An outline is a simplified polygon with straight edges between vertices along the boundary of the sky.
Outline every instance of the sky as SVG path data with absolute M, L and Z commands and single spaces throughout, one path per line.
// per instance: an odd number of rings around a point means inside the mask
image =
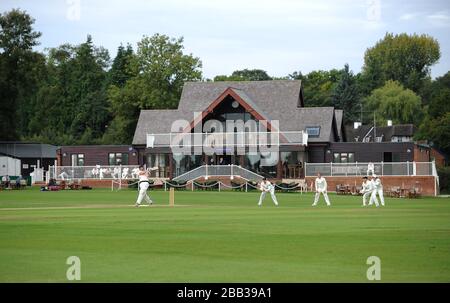
M 0 13 L 15 8 L 25 10 L 36 20 L 35 29 L 41 32 L 40 45 L 35 48 L 40 51 L 66 43 L 77 44 L 84 42 L 88 34 L 92 35 L 95 45 L 107 48 L 113 59 L 119 45 L 130 43 L 135 50 L 142 37 L 160 33 L 176 38 L 184 37 L 184 51 L 200 58 L 203 65 L 202 69 L 204 78 L 212 78 L 217 75 L 230 74 L 235 70 L 247 68 L 263 69 L 271 76 L 282 77 L 299 70 L 304 74 L 314 70 L 341 69 L 347 62 L 356 74 L 362 69 L 365 49 L 382 39 L 386 32 L 430 35 L 439 41 L 441 49 L 441 59 L 431 69 L 432 78 L 441 76 L 450 70 L 450 0 L 337 0 L 333 1 L 317 0 L 310 1 L 298 0 L 111 0 L 0 0 Z

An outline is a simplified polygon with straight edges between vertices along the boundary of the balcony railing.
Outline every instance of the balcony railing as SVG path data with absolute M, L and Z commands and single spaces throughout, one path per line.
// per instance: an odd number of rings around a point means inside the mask
M 203 177 L 240 177 L 246 180 L 261 180 L 263 177 L 260 175 L 242 167 L 237 165 L 203 165 L 181 175 L 174 178 L 173 180 L 178 181 L 188 181 L 197 179 Z
M 308 134 L 303 131 L 294 131 L 264 132 L 225 132 L 203 133 L 170 133 L 148 134 L 146 140 L 147 148 L 170 147 L 202 147 L 206 146 L 225 147 L 240 147 L 265 146 L 269 145 L 273 146 L 286 145 L 307 145 L 308 139 Z
M 382 176 L 437 176 L 434 162 L 379 162 L 373 163 L 373 171 L 369 167 L 369 163 L 356 162 L 354 163 L 305 163 L 305 176 L 315 176 L 319 172 L 324 176 L 364 176 L 370 174 L 374 174 Z

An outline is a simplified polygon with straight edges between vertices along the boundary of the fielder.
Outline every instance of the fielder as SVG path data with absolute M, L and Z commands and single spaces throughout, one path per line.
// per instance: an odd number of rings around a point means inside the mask
M 153 202 L 149 197 L 147 194 L 147 191 L 150 185 L 148 177 L 149 173 L 145 170 L 143 166 L 141 166 L 140 165 L 138 174 L 139 178 L 138 184 L 139 192 L 135 207 L 139 207 L 144 199 L 145 199 L 148 204 L 152 206 Z
M 312 206 L 316 206 L 319 200 L 321 192 L 323 195 L 327 206 L 331 206 L 329 198 L 327 194 L 327 183 L 326 179 L 321 176 L 320 172 L 319 172 L 315 181 L 315 192 L 316 190 L 314 202 L 312 205 Z
M 277 206 L 279 205 L 277 199 L 275 195 L 275 188 L 273 184 L 265 178 L 263 178 L 263 180 L 260 185 L 261 194 L 260 197 L 259 201 L 258 206 L 261 206 L 263 201 L 265 198 L 267 192 L 270 192 L 273 203 Z
M 377 200 L 376 194 L 377 194 L 375 181 L 373 177 L 371 176 L 369 176 L 370 180 L 368 181 L 370 186 L 370 197 L 369 204 L 367 205 L 371 206 L 374 203 L 376 207 L 379 207 L 378 198 Z
M 367 204 L 367 198 L 371 197 L 372 193 L 372 189 L 371 182 L 369 181 L 367 176 L 363 177 L 362 189 L 359 193 L 363 194 L 363 206 L 364 208 Z
M 383 191 L 383 187 L 381 181 L 381 179 L 376 175 L 374 175 L 375 181 L 374 180 L 375 187 L 374 189 L 375 197 L 377 193 L 378 194 L 380 201 L 381 205 L 384 206 L 385 206 Z
M 375 171 L 374 173 L 374 168 L 375 168 L 373 163 L 371 162 L 368 163 L 368 165 L 367 174 L 368 176 L 370 171 L 371 175 L 374 175 Z

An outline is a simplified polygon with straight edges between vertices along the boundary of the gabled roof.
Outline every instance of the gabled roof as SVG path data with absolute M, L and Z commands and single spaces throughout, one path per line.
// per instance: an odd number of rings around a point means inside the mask
M 142 110 L 138 122 L 133 140 L 133 145 L 146 145 L 146 133 L 171 133 L 171 124 L 174 120 L 181 119 L 190 121 L 194 120 L 194 112 L 203 112 L 228 91 L 231 94 L 235 94 L 258 113 L 260 117 L 272 120 L 279 120 L 280 131 L 297 131 L 304 130 L 308 127 L 320 127 L 320 136 L 315 138 L 309 138 L 309 142 L 327 142 L 334 141 L 333 124 L 335 112 L 333 107 L 313 107 L 307 108 L 303 107 L 301 81 L 287 80 L 275 81 L 209 82 L 188 82 L 184 85 L 178 109 L 174 110 Z
M 52 145 L 46 144 L 35 143 L 13 142 L 0 142 L 0 154 L 1 154 L 17 158 L 56 158 L 56 151 L 57 147 Z
M 342 122 L 343 124 L 343 110 L 339 109 L 336 109 L 335 112 L 336 128 L 338 133 L 339 139 L 339 141 L 343 141 Z
M 346 131 L 347 141 L 352 142 L 356 142 L 355 138 L 358 138 L 358 141 L 361 142 L 365 136 L 371 136 L 371 142 L 373 139 L 375 132 L 377 137 L 383 137 L 383 142 L 390 142 L 393 136 L 400 136 L 413 137 L 416 129 L 413 124 L 404 124 L 402 125 L 396 125 L 390 126 L 376 127 L 376 130 L 373 129 L 373 125 L 363 125 L 356 129 L 351 126 L 346 126 L 345 131 Z
M 182 112 L 192 113 L 194 111 L 202 111 L 214 100 L 228 88 L 237 89 L 244 92 L 266 113 L 279 113 L 297 108 L 300 102 L 300 107 L 303 107 L 303 102 L 300 98 L 302 88 L 301 81 L 297 80 L 275 80 L 273 81 L 234 81 L 212 82 L 186 82 L 183 89 L 178 108 Z

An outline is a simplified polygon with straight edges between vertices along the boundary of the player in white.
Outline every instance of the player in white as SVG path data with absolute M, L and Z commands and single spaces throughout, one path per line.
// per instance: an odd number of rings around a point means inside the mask
M 374 175 L 375 181 L 374 180 L 375 187 L 374 189 L 375 195 L 378 194 L 380 201 L 381 205 L 384 206 L 385 206 L 383 191 L 383 187 L 381 181 L 381 179 L 376 175 Z
M 374 175 L 374 164 L 371 162 L 368 163 L 368 164 L 367 174 L 368 176 L 370 171 L 371 175 Z
M 371 197 L 372 192 L 371 185 L 370 181 L 369 181 L 367 176 L 363 177 L 362 189 L 359 193 L 363 194 L 363 206 L 364 208 L 367 204 L 367 198 Z
M 138 183 L 139 193 L 135 206 L 138 207 L 141 205 L 143 199 L 144 200 L 145 199 L 148 204 L 152 206 L 153 202 L 149 197 L 147 194 L 147 189 L 148 189 L 150 185 L 148 177 L 148 171 L 144 170 L 144 166 L 140 166 L 139 169 L 138 175 L 139 179 Z
M 271 195 L 272 200 L 275 205 L 278 206 L 278 202 L 276 197 L 275 194 L 275 188 L 273 184 L 265 178 L 264 177 L 260 185 L 260 187 L 261 193 L 259 201 L 258 206 L 261 206 L 263 201 L 265 198 L 267 192 L 269 192 Z
M 319 172 L 315 181 L 315 192 L 316 190 L 314 202 L 312 205 L 312 206 L 316 206 L 319 200 L 321 192 L 323 195 L 327 206 L 330 206 L 331 204 L 329 198 L 327 194 L 327 182 L 325 178 L 321 176 L 320 172 Z
M 376 207 L 379 207 L 378 198 L 377 200 L 376 193 L 377 193 L 376 188 L 375 181 L 373 177 L 371 176 L 369 176 L 369 178 L 370 194 L 369 206 L 372 206 L 370 205 L 375 204 Z

